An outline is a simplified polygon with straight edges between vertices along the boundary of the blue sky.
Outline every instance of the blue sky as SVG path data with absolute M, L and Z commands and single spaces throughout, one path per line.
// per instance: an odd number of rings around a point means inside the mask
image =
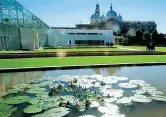
M 74 27 L 75 25 L 76 24 L 81 22 L 85 23 L 89 23 L 90 16 L 94 13 L 95 6 L 97 2 L 97 0 L 17 0 L 45 22 L 50 26 L 67 26 Z M 113 9 L 118 13 L 120 12 L 124 20 L 135 21 L 152 21 L 154 20 L 157 24 L 157 28 L 159 32 L 166 33 L 166 0 L 115 0 L 98 0 L 98 1 L 100 5 L 101 15 L 102 13 L 106 14 L 110 7 L 112 1 L 113 5 Z

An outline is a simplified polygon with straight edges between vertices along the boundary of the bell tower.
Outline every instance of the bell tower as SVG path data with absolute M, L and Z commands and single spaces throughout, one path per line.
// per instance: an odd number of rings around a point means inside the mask
M 100 7 L 98 3 L 96 5 L 95 14 L 99 15 L 100 17 Z

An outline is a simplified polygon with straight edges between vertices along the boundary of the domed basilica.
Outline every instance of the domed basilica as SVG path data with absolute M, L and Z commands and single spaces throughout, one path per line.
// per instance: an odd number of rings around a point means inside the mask
M 104 14 L 100 15 L 100 7 L 98 3 L 96 5 L 95 11 L 90 18 L 90 24 L 78 24 L 77 23 L 76 28 L 91 29 L 97 29 L 112 30 L 116 33 L 118 34 L 120 33 L 124 33 L 131 29 L 138 30 L 142 30 L 151 32 L 155 30 L 156 30 L 156 23 L 153 21 L 124 21 L 123 18 L 120 13 L 118 15 L 117 12 L 113 9 L 112 2 L 111 5 L 108 12 L 107 11 L 106 17 Z

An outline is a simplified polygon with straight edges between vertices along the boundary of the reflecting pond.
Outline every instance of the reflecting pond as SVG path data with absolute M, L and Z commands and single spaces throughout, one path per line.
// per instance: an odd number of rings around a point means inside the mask
M 166 74 L 165 70 L 166 66 L 142 66 L 140 67 L 117 67 L 82 69 L 60 70 L 45 71 L 41 71 L 10 73 L 0 73 L 0 113 L 0 117 L 6 117 L 10 116 L 21 117 L 32 117 L 30 116 L 39 117 L 59 117 L 63 116 L 72 117 L 91 117 L 95 116 L 98 117 L 160 117 L 166 117 Z M 52 90 L 54 86 L 57 90 Z M 5 92 L 9 92 L 6 95 Z M 66 104 L 69 102 L 71 104 Z M 61 89 L 57 89 L 61 87 Z M 7 115 L 5 114 L 10 113 Z

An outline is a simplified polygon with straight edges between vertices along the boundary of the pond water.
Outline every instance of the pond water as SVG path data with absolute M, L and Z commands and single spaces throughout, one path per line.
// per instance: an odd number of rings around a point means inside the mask
M 28 72 L 8 73 L 0 73 L 0 92 L 8 92 L 8 90 L 12 89 L 12 86 L 16 86 L 19 84 L 26 84 L 30 83 L 31 85 L 22 86 L 21 89 L 17 88 L 18 92 L 14 90 L 4 96 L 0 98 L 0 117 L 8 117 L 3 109 L 2 110 L 3 106 L 9 110 L 9 116 L 20 117 L 30 117 L 38 114 L 39 115 L 34 117 L 58 117 L 65 114 L 59 111 L 53 110 L 55 107 L 51 105 L 55 105 L 57 110 L 58 107 L 66 112 L 66 117 L 78 117 L 84 115 L 92 115 L 98 117 L 148 117 L 166 117 L 166 71 L 165 73 L 166 66 L 144 66 L 139 67 L 115 67 L 101 68 L 81 69 L 63 70 L 41 71 Z M 64 107 L 60 107 L 56 104 L 61 102 L 57 99 L 62 96 L 64 101 L 66 97 L 67 98 L 71 98 L 69 103 L 75 103 L 73 98 L 75 94 L 72 90 L 77 90 L 81 88 L 81 96 L 91 96 L 90 99 L 93 97 L 93 102 L 99 102 L 99 105 L 94 108 L 90 108 L 87 110 L 82 108 L 79 110 Z M 50 87 L 58 87 L 60 82 L 64 88 L 68 86 L 67 81 L 75 80 L 77 78 L 76 89 L 65 90 L 61 91 L 58 95 L 51 96 L 47 96 L 50 91 Z M 11 103 L 10 99 L 13 97 L 17 97 L 20 96 L 26 96 L 19 99 L 14 99 L 15 103 Z M 39 96 L 42 101 L 43 101 L 39 106 L 39 102 L 35 102 L 34 100 L 28 101 L 31 99 L 29 98 L 39 100 Z M 38 105 L 25 110 L 24 109 L 33 103 Z M 44 106 L 43 102 L 48 103 L 52 104 Z M 34 114 L 28 114 L 35 110 Z M 97 96 L 101 95 L 100 100 Z M 139 89 L 141 89 L 141 93 L 139 94 Z M 123 98 L 123 101 L 118 101 Z M 55 115 L 52 115 L 56 113 L 60 113 Z M 95 82 L 97 84 L 91 84 Z M 138 93 L 134 92 L 138 90 Z M 116 99 L 111 102 L 111 100 Z M 47 112 L 46 114 L 41 114 Z M 105 95 L 102 93 L 106 93 Z M 79 100 L 78 96 L 76 96 Z M 41 106 L 41 108 L 38 107 Z

